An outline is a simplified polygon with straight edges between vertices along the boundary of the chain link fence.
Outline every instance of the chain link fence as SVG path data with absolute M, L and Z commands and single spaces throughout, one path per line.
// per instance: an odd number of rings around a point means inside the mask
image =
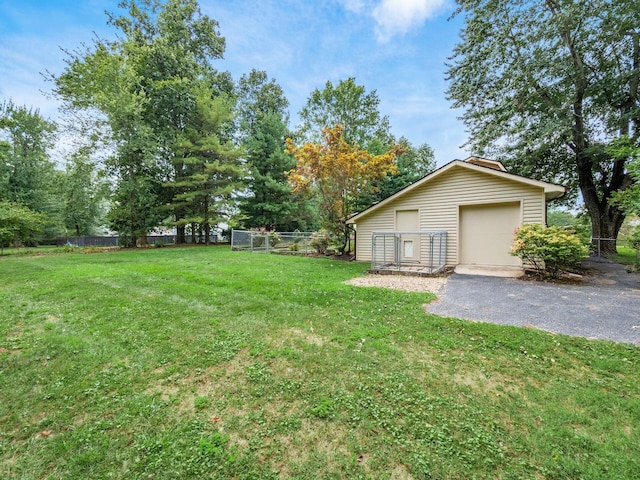
M 41 245 L 84 247 L 116 247 L 121 246 L 122 242 L 119 236 L 67 236 L 53 239 L 47 239 L 38 243 Z M 172 245 L 176 244 L 176 235 L 147 235 L 147 245 Z M 204 244 L 204 236 L 196 236 L 195 241 L 191 235 L 185 237 L 185 244 Z M 213 234 L 210 238 L 210 243 L 221 243 L 221 238 Z
M 231 248 L 235 251 L 247 251 L 265 253 L 311 254 L 316 252 L 316 248 L 312 244 L 312 232 L 270 232 L 243 230 L 239 230 L 233 229 L 231 237 Z
M 593 247 L 593 254 L 599 258 L 602 258 L 603 254 L 604 247 L 609 245 L 614 244 L 618 247 L 626 247 L 635 250 L 636 258 L 636 263 L 640 263 L 640 250 L 634 247 L 633 242 L 628 239 L 598 238 L 595 238 L 591 237 L 591 243 Z

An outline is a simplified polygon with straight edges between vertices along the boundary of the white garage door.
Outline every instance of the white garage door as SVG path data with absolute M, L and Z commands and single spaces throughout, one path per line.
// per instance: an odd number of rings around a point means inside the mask
M 468 265 L 522 266 L 519 257 L 510 256 L 509 252 L 515 229 L 521 225 L 521 213 L 520 202 L 484 205 L 460 206 L 460 227 L 459 260 L 461 264 Z

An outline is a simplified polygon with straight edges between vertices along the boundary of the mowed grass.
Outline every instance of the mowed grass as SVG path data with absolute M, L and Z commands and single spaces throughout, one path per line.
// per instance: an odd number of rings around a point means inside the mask
M 41 479 L 175 479 L 179 478 L 296 479 L 384 478 L 391 479 L 638 479 L 640 469 L 640 347 L 554 335 L 540 331 L 467 322 L 427 314 L 422 306 L 435 296 L 345 285 L 342 281 L 364 274 L 368 265 L 338 261 L 230 252 L 228 247 L 128 251 L 93 255 L 9 256 L 0 259 L 0 478 Z
M 613 260 L 619 263 L 627 265 L 633 265 L 638 263 L 638 252 L 634 249 L 627 246 L 623 246 L 619 245 L 617 248 L 617 255 L 613 256 Z

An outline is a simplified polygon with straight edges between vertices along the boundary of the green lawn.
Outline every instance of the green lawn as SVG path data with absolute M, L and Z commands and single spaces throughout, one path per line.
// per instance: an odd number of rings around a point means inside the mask
M 18 248 L 12 247 L 4 247 L 0 249 L 0 255 L 28 255 L 50 253 L 64 253 L 64 247 L 50 246 L 40 246 L 36 247 L 22 247 Z
M 425 313 L 423 305 L 433 299 L 431 295 L 346 286 L 342 281 L 365 273 L 368 265 L 327 260 L 231 252 L 228 247 L 128 251 L 90 255 L 6 256 L 0 262 L 0 478 L 41 479 L 327 478 L 460 479 L 636 479 L 640 470 L 640 347 L 554 335 L 538 331 L 446 319 Z
M 617 250 L 617 254 L 611 259 L 617 262 L 626 265 L 633 265 L 638 263 L 638 252 L 634 249 L 628 246 L 618 245 Z

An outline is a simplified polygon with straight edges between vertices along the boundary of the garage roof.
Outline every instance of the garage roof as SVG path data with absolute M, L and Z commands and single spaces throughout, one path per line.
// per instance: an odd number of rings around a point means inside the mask
M 492 175 L 509 180 L 541 188 L 544 190 L 546 200 L 548 201 L 562 197 L 568 189 L 562 185 L 540 181 L 507 172 L 505 167 L 500 162 L 479 157 L 470 157 L 465 160 L 454 160 L 401 190 L 383 200 L 360 212 L 348 219 L 346 223 L 351 224 L 356 223 L 357 220 L 371 213 L 398 198 L 429 182 L 442 175 L 448 171 L 455 168 L 463 168 L 478 172 Z

